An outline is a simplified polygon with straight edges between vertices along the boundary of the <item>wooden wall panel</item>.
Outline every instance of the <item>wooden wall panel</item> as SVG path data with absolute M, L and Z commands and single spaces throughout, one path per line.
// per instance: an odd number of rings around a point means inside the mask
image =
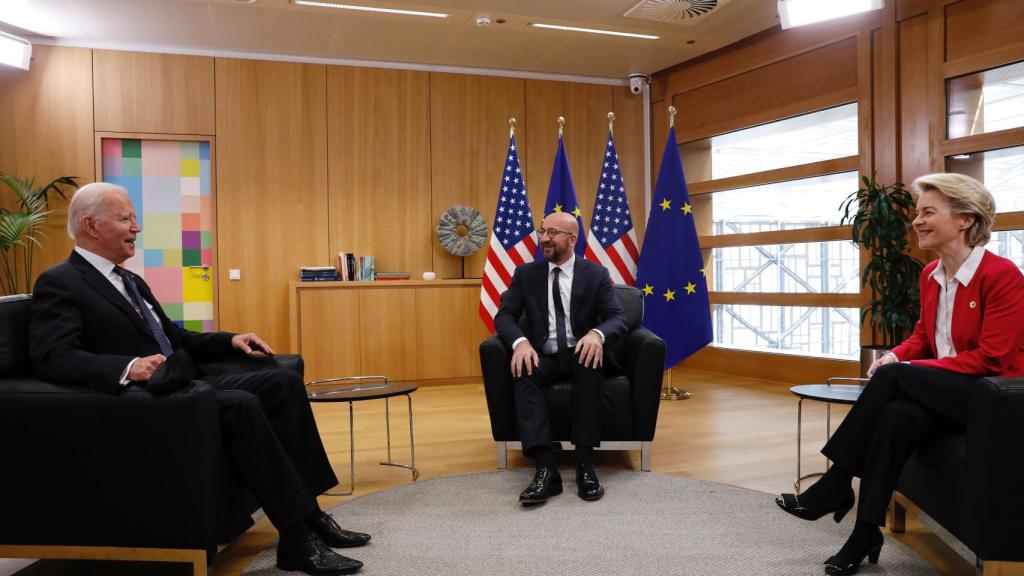
M 951 62 L 1003 48 L 1009 45 L 1024 43 L 1021 32 L 1024 27 L 1024 4 L 1018 0 L 964 0 L 945 6 L 946 25 L 945 51 L 945 61 Z
M 301 293 L 301 302 L 298 307 L 300 348 L 305 362 L 305 377 L 307 381 L 335 377 L 361 375 L 361 349 L 362 335 L 360 323 L 360 303 L 359 292 L 351 290 L 308 290 Z
M 361 351 L 361 375 L 385 375 L 391 380 L 410 380 L 417 378 L 419 355 L 417 346 L 418 338 L 416 327 L 409 325 L 416 320 L 416 290 L 412 288 L 382 287 L 359 291 L 360 305 L 360 324 L 362 336 Z M 433 336 L 449 340 L 449 334 Z
M 922 15 L 899 23 L 899 109 L 901 144 L 901 176 L 903 181 L 908 184 L 915 178 L 930 172 L 929 147 L 929 120 L 928 109 L 920 103 L 928 101 L 928 22 L 927 15 Z
M 430 84 L 430 106 L 431 196 L 432 200 L 430 244 L 432 248 L 433 268 L 439 278 L 458 278 L 462 273 L 461 259 L 447 253 L 436 240 L 433 231 L 442 213 L 451 206 L 461 204 L 473 207 L 480 211 L 491 231 L 508 143 L 508 118 L 517 117 L 517 139 L 520 162 L 525 172 L 527 166 L 525 84 L 524 79 L 453 74 L 432 73 Z M 488 247 L 486 243 L 478 253 L 465 259 L 465 277 L 481 277 Z M 536 182 L 528 180 L 531 202 L 536 202 L 538 186 Z
M 331 262 L 328 246 L 326 76 L 325 66 L 318 65 L 227 59 L 216 59 L 217 126 L 217 185 L 218 263 L 219 306 L 222 329 L 231 331 L 254 330 L 279 350 L 288 342 L 288 283 L 296 278 L 301 265 L 324 265 Z M 242 281 L 228 281 L 228 269 L 241 269 Z
M 470 363 L 470 376 L 479 377 L 482 373 L 479 356 L 479 345 L 491 335 L 481 319 L 478 312 L 481 290 L 480 285 L 462 288 L 463 304 L 470 312 L 466 329 L 472 346 L 472 357 Z
M 685 142 L 807 111 L 808 107 L 817 108 L 835 105 L 857 98 L 857 38 L 851 38 L 699 88 L 674 95 L 672 101 L 679 111 L 676 120 L 678 142 Z
M 93 64 L 95 83 L 95 122 L 97 131 L 212 135 L 215 130 L 214 59 L 209 57 L 101 50 L 94 50 Z
M 644 200 L 644 177 L 645 161 L 644 154 L 643 109 L 645 105 L 642 96 L 632 94 L 627 87 L 612 87 L 613 99 L 613 110 L 616 115 L 614 132 L 616 145 L 620 158 L 620 165 L 625 183 L 626 191 L 634 221 L 634 226 L 639 247 L 642 243 L 647 217 Z
M 25 179 L 35 178 L 37 183 L 48 182 L 59 176 L 78 176 L 82 185 L 95 180 L 93 131 L 92 56 L 89 49 L 36 45 L 33 49 L 32 68 L 28 71 L 0 66 L 0 143 L 0 170 Z M 73 245 L 66 232 L 66 201 L 51 196 L 51 213 L 47 227 L 47 237 L 34 252 L 34 274 L 67 258 Z M 12 207 L 13 196 L 5 186 L 0 186 L 0 205 Z
M 607 131 L 607 113 L 613 110 L 613 87 L 607 86 L 536 80 L 526 80 L 526 109 L 529 140 L 527 144 L 530 154 L 527 163 L 527 186 L 534 215 L 538 225 L 542 219 L 552 168 L 558 143 L 558 116 L 566 117 L 564 140 L 584 226 L 589 226 L 606 145 Z M 631 152 L 624 148 L 619 155 Z
M 471 316 L 475 316 L 475 306 L 465 300 L 466 289 L 461 286 L 415 290 L 415 303 L 414 328 L 406 323 L 405 332 L 415 332 L 417 346 L 414 352 L 418 359 L 417 378 L 434 379 L 473 376 L 472 364 L 479 364 L 478 348 L 480 340 L 475 339 L 473 331 L 467 329 Z M 477 291 L 477 303 L 479 300 L 479 291 Z
M 431 270 L 431 245 L 434 241 L 431 209 L 429 73 L 412 71 L 332 66 L 327 69 L 327 127 L 329 138 L 329 211 L 330 225 L 329 252 L 336 255 L 338 251 L 375 256 L 377 271 L 407 271 L 416 279 L 424 271 Z

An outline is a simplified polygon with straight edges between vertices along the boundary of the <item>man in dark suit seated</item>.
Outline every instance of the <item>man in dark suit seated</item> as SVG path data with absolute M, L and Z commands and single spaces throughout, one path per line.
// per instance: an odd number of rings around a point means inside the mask
M 500 308 L 493 321 L 500 339 L 513 351 L 511 363 L 517 420 L 524 454 L 535 461 L 537 469 L 532 482 L 518 497 L 524 505 L 541 503 L 562 492 L 562 484 L 551 442 L 550 424 L 544 389 L 556 381 L 572 377 L 572 439 L 577 457 L 576 480 L 579 498 L 598 501 L 605 493 L 593 466 L 593 450 L 600 443 L 603 377 L 604 343 L 626 334 L 627 323 L 614 293 L 609 274 L 604 267 L 575 256 L 574 249 L 578 236 L 578 222 L 570 213 L 555 212 L 546 217 L 538 233 L 545 260 L 524 264 L 516 269 L 508 290 L 502 295 Z M 526 328 L 525 334 L 518 322 L 524 311 Z
M 36 282 L 31 312 L 30 343 L 32 360 L 39 377 L 57 383 L 95 387 L 114 395 L 133 385 L 145 385 L 159 367 L 180 349 L 199 361 L 233 354 L 274 353 L 256 334 L 192 333 L 171 322 L 143 279 L 120 266 L 135 253 L 135 237 L 141 230 L 131 201 L 123 187 L 98 182 L 79 189 L 68 206 L 68 230 L 77 245 L 68 260 L 42 273 Z M 348 574 L 357 571 L 363 563 L 337 554 L 330 548 L 362 546 L 371 538 L 367 535 L 343 530 L 317 506 L 316 496 L 338 483 L 325 453 L 300 375 L 291 370 L 269 370 L 209 377 L 205 379 L 215 389 L 228 458 L 280 533 L 277 558 L 279 568 L 314 574 Z

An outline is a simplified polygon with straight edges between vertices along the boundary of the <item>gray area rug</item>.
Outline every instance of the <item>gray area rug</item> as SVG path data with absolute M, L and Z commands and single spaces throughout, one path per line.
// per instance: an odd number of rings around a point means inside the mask
M 680 477 L 630 471 L 599 471 L 608 493 L 600 502 L 584 502 L 576 496 L 572 469 L 562 469 L 566 492 L 537 508 L 523 509 L 515 498 L 532 478 L 532 470 L 523 469 L 432 479 L 363 496 L 328 510 L 343 527 L 371 533 L 374 538 L 367 547 L 340 551 L 366 563 L 360 574 L 397 576 L 614 574 L 619 575 L 823 575 L 822 562 L 839 549 L 852 529 L 852 513 L 838 526 L 828 517 L 810 523 L 788 515 L 777 508 L 772 495 L 736 487 Z M 887 538 L 879 566 L 865 564 L 860 574 L 936 575 L 935 570 L 907 547 Z M 275 548 L 262 551 L 244 575 L 285 574 L 275 567 Z

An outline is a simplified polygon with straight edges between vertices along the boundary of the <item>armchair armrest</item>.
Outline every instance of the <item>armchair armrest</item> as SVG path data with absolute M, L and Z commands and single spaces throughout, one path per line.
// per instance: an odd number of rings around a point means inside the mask
M 662 384 L 664 360 L 667 346 L 663 340 L 641 325 L 627 335 L 622 363 L 631 382 L 632 400 L 634 412 L 633 421 L 637 438 L 644 441 L 650 441 L 654 438 Z
M 481 343 L 479 350 L 486 397 L 493 437 L 497 441 L 513 440 L 515 431 L 514 411 L 514 393 L 512 387 L 512 379 L 510 367 L 511 355 L 507 347 L 497 336 L 493 335 Z
M 0 507 L 6 520 L 0 523 L 0 542 L 207 549 L 216 544 L 224 515 L 220 496 L 224 483 L 218 408 L 212 388 L 197 382 L 159 399 L 141 388 L 131 387 L 120 395 L 111 395 L 92 389 L 57 386 L 36 380 L 22 381 L 0 381 L 0 460 L 12 465 L 0 478 Z
M 1024 476 L 1024 460 L 1021 456 L 1024 439 L 1024 378 L 991 378 L 979 379 L 970 401 L 967 429 L 968 478 L 969 496 L 968 530 L 977 553 L 984 559 L 1011 561 L 1024 561 L 1024 548 L 1020 544 L 1020 517 L 1024 510 L 1024 494 L 1021 490 L 1021 480 Z

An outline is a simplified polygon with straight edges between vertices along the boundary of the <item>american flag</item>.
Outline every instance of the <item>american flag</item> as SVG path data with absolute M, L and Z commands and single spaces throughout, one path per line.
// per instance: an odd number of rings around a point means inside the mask
M 591 222 L 590 233 L 587 238 L 585 257 L 606 267 L 614 284 L 635 285 L 639 254 L 630 210 L 616 150 L 611 131 L 608 140 Z
M 500 298 L 510 285 L 513 272 L 518 265 L 533 261 L 536 244 L 534 223 L 519 161 L 514 135 L 510 140 L 489 246 L 483 273 L 479 310 L 479 315 L 491 333 L 495 332 L 493 319 L 500 305 Z

